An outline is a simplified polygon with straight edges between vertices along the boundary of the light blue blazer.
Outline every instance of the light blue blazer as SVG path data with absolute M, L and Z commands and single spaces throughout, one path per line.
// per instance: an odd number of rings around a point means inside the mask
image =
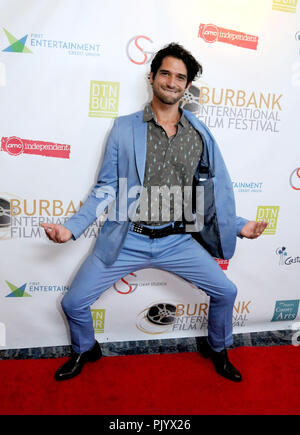
M 143 121 L 143 110 L 130 115 L 118 117 L 115 121 L 107 141 L 103 162 L 98 177 L 97 183 L 78 212 L 63 225 L 72 232 L 74 240 L 78 238 L 96 219 L 110 203 L 110 214 L 116 219 L 107 218 L 98 236 L 94 249 L 95 253 L 105 264 L 110 265 L 115 261 L 122 247 L 129 229 L 130 222 L 127 211 L 132 215 L 138 206 L 139 194 L 136 188 L 143 186 L 146 159 L 147 123 Z M 236 244 L 236 239 L 247 220 L 236 216 L 234 195 L 231 181 L 221 154 L 217 144 L 208 128 L 189 111 L 183 110 L 186 117 L 200 134 L 203 141 L 203 153 L 194 176 L 194 185 L 203 185 L 205 198 L 204 205 L 204 225 L 201 231 L 193 233 L 193 237 L 207 249 L 214 257 L 228 259 L 233 256 Z M 128 191 L 138 193 L 132 194 L 128 198 Z

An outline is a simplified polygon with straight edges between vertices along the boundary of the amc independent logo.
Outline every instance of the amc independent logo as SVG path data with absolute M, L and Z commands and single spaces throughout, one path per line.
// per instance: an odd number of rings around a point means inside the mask
M 65 158 L 69 159 L 70 155 L 70 145 L 42 141 L 23 139 L 13 136 L 11 137 L 2 137 L 1 141 L 0 150 L 5 152 L 12 156 L 18 156 L 22 154 L 29 154 L 43 156 L 48 157 Z
M 256 221 L 264 221 L 268 222 L 268 227 L 264 230 L 263 234 L 265 235 L 269 234 L 270 235 L 274 235 L 276 232 L 277 223 L 279 211 L 279 206 L 258 206 L 257 210 Z
M 226 29 L 212 24 L 203 24 L 201 23 L 199 27 L 198 37 L 202 38 L 205 42 L 209 43 L 220 42 L 226 43 L 240 47 L 256 50 L 258 42 L 258 36 L 250 35 L 239 31 Z
M 93 81 L 91 81 L 90 90 L 89 115 L 89 117 L 115 118 L 118 116 L 119 96 L 119 89 L 120 85 L 119 82 Z
M 296 9 L 298 0 L 273 0 L 272 9 L 274 10 L 288 12 L 292 13 L 296 13 Z
M 105 314 L 105 310 L 103 309 L 91 309 L 91 312 L 93 321 L 93 325 L 95 333 L 104 333 Z

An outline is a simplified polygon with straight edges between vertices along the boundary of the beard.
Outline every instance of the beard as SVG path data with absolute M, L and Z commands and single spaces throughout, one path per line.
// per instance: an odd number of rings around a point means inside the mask
M 177 103 L 182 97 L 185 91 L 185 90 L 162 88 L 154 84 L 153 85 L 153 93 L 156 98 L 163 103 L 169 105 L 173 105 Z

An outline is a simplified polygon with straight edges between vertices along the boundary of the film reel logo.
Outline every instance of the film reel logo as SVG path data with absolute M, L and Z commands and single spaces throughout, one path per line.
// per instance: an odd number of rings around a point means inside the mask
M 137 321 L 136 325 L 137 329 L 144 333 L 154 335 L 162 334 L 173 330 L 169 327 L 176 321 L 176 306 L 170 303 L 166 302 L 159 302 L 146 308 L 139 313 L 137 317 Z
M 11 234 L 10 230 L 11 224 L 11 208 L 10 199 L 8 195 L 4 193 L 0 193 L 0 240 L 6 240 L 11 238 Z
M 0 240 L 5 240 L 12 239 L 11 227 L 12 225 L 12 216 L 15 209 L 12 206 L 11 202 L 14 198 L 15 199 L 21 200 L 21 198 L 16 195 L 10 193 L 4 192 L 0 192 Z
M 190 111 L 196 115 L 200 112 L 200 110 L 201 106 L 199 102 L 200 100 L 200 90 L 197 86 L 193 85 L 191 85 L 189 89 L 185 92 L 182 98 L 180 103 L 180 107 Z

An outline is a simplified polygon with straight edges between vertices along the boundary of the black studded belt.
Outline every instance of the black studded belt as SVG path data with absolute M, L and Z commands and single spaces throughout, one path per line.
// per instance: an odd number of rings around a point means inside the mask
M 156 229 L 154 228 L 145 227 L 145 226 L 134 223 L 132 223 L 130 229 L 134 232 L 148 236 L 151 238 L 160 238 L 165 237 L 172 234 L 178 234 L 183 233 L 185 232 L 182 223 L 178 222 L 175 222 L 165 227 Z

